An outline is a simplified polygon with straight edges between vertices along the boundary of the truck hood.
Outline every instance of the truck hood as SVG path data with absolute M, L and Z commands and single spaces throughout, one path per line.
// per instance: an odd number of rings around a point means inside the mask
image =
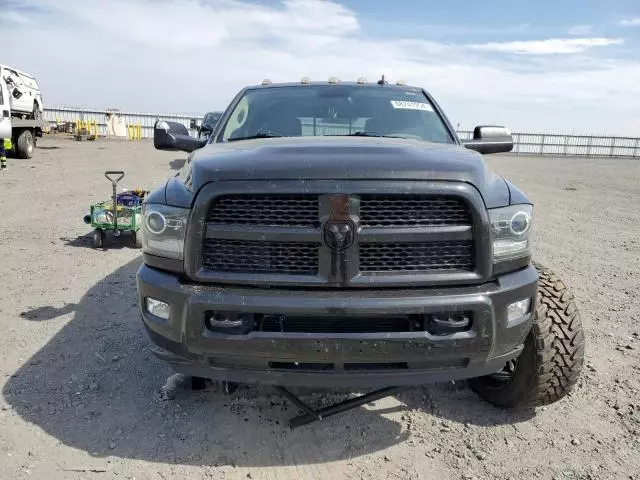
M 410 140 L 370 137 L 286 137 L 210 144 L 192 153 L 191 158 L 193 192 L 198 191 L 201 186 L 209 182 L 236 180 L 401 180 L 431 180 L 465 182 L 475 186 L 480 192 L 488 208 L 509 205 L 509 190 L 504 180 L 490 172 L 481 155 L 458 145 L 449 145 Z

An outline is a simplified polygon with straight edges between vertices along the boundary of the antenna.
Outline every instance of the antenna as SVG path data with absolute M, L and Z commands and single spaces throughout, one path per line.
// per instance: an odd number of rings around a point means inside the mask
M 381 79 L 377 82 L 379 86 L 380 85 L 383 85 L 388 83 L 385 79 L 385 75 L 383 74 Z

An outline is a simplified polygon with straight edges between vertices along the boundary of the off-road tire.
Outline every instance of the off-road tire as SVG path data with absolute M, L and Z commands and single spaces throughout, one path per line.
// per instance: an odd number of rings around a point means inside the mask
M 32 158 L 35 147 L 35 140 L 31 131 L 29 130 L 23 130 L 18 136 L 14 148 L 15 154 L 18 158 L 23 159 L 28 159 Z
M 585 344 L 581 320 L 572 294 L 563 283 L 553 272 L 539 264 L 533 264 L 539 274 L 537 305 L 534 313 L 533 326 L 526 339 L 523 351 L 515 363 L 515 370 L 509 381 L 499 381 L 491 376 L 480 377 L 470 380 L 470 386 L 480 397 L 499 407 L 518 409 L 528 409 L 556 402 L 569 393 L 575 385 L 582 369 Z

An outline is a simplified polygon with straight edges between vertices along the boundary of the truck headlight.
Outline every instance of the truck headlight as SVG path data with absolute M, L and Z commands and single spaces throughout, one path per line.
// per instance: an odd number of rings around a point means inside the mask
M 159 204 L 144 204 L 142 210 L 142 247 L 143 253 L 167 258 L 183 260 L 184 241 L 189 212 L 189 210 L 181 208 L 168 206 Z
M 491 228 L 493 251 L 493 259 L 494 263 L 531 256 L 532 205 L 527 204 L 521 204 L 495 209 L 490 209 L 489 213 Z

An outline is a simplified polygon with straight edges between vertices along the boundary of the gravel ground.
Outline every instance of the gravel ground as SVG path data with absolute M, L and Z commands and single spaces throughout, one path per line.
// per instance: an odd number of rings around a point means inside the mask
M 289 432 L 285 421 L 297 411 L 269 390 L 245 386 L 227 397 L 215 389 L 193 392 L 150 352 L 137 310 L 134 278 L 141 256 L 126 239 L 102 252 L 90 248 L 89 227 L 81 222 L 89 204 L 110 195 L 110 185 L 102 175 L 104 170 L 121 168 L 128 172 L 122 186 L 153 188 L 182 164 L 182 154 L 154 151 L 149 142 L 104 141 L 81 143 L 56 137 L 42 139 L 32 161 L 9 160 L 9 170 L 0 173 L 0 275 L 2 282 L 0 313 L 0 479 L 246 479 L 346 478 L 351 479 L 640 479 L 640 241 L 639 212 L 640 161 L 601 159 L 566 159 L 500 156 L 487 159 L 493 168 L 524 189 L 536 203 L 536 259 L 556 270 L 574 291 L 583 315 L 587 344 L 585 370 L 574 393 L 558 403 L 528 415 L 507 413 L 482 402 L 462 382 L 432 385 L 377 402 L 324 422 Z

